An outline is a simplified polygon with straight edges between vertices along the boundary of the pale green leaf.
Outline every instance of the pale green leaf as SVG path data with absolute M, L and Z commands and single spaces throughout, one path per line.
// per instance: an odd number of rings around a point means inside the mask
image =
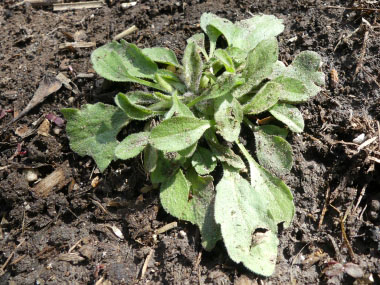
M 125 95 L 132 104 L 147 106 L 159 102 L 159 98 L 153 94 L 141 91 L 130 91 L 132 92 L 127 92 Z
M 304 121 L 302 115 L 302 113 L 295 107 L 291 105 L 283 103 L 275 105 L 269 111 L 275 118 L 288 126 L 291 131 L 296 132 L 302 132 L 304 128 Z
M 245 114 L 258 114 L 266 111 L 277 103 L 282 90 L 281 85 L 277 83 L 273 82 L 268 82 L 259 90 L 257 94 L 255 94 L 253 98 L 243 106 L 243 110 Z
M 148 132 L 142 132 L 138 133 L 135 133 L 128 136 L 122 141 L 120 143 L 116 148 L 115 151 L 115 156 L 120 159 L 126 160 L 130 158 L 132 158 L 136 156 L 143 151 L 143 149 L 147 146 L 150 133 Z
M 243 120 L 243 110 L 239 102 L 230 94 L 226 94 L 225 96 L 219 97 L 214 101 L 214 107 L 215 111 L 214 118 L 216 123 L 216 127 L 221 136 L 227 141 L 234 142 L 239 136 L 241 128 L 241 124 Z
M 235 73 L 234 63 L 233 63 L 232 59 L 224 49 L 217 49 L 214 54 L 217 59 L 223 64 L 227 72 L 234 73 Z
M 236 89 L 234 93 L 234 97 L 240 97 L 250 92 L 253 88 L 259 84 L 265 79 L 272 74 L 273 66 L 276 62 L 278 58 L 278 44 L 276 38 L 269 38 L 269 39 L 261 41 L 255 48 L 248 53 L 247 62 L 246 66 L 244 70 L 244 76 L 246 81 L 243 85 Z
M 115 102 L 118 107 L 123 110 L 128 117 L 135 120 L 145 120 L 157 114 L 153 111 L 143 106 L 142 106 L 132 103 L 126 95 L 122 93 L 118 93 L 115 98 Z
M 209 130 L 205 133 L 206 140 L 211 150 L 216 157 L 219 161 L 224 162 L 230 166 L 235 168 L 238 169 L 243 169 L 246 167 L 243 160 L 242 160 L 240 156 L 235 154 L 231 148 L 220 143 L 219 142 L 216 136 L 212 131 L 212 130 L 213 129 Z
M 201 29 L 210 37 L 210 55 L 212 55 L 211 50 L 215 48 L 216 41 L 221 34 L 223 34 L 227 41 L 228 45 L 239 48 L 247 52 L 255 48 L 258 43 L 269 38 L 274 37 L 281 33 L 284 28 L 282 21 L 274 16 L 266 15 L 255 16 L 249 19 L 238 22 L 234 24 L 230 21 L 219 17 L 211 13 L 203 13 L 201 17 Z
M 203 65 L 202 60 L 197 50 L 195 42 L 190 42 L 187 46 L 184 52 L 184 56 L 182 61 L 183 65 L 183 76 L 184 82 L 188 89 L 192 92 L 196 94 L 198 92 L 200 81 L 202 74 Z
M 188 171 L 188 180 L 183 174 L 181 169 L 176 174 L 162 184 L 160 192 L 160 198 L 162 206 L 167 212 L 181 220 L 185 220 L 197 225 L 200 229 L 202 237 L 202 244 L 206 250 L 210 250 L 214 247 L 216 242 L 220 239 L 220 233 L 219 228 L 214 219 L 214 201 L 215 193 L 213 185 L 213 180 L 212 176 L 202 177 L 197 176 L 195 172 Z
M 149 144 L 144 148 L 143 154 L 144 158 L 144 159 L 143 163 L 145 171 L 148 173 L 152 172 L 156 169 L 158 157 L 158 151 Z
M 280 76 L 271 81 L 271 82 L 275 82 L 281 85 L 282 86 L 282 90 L 279 97 L 279 101 L 290 103 L 299 103 L 304 102 L 308 100 L 310 96 L 306 88 L 302 82 L 303 81 L 297 80 L 297 79 L 284 76 Z
M 274 272 L 276 261 L 278 240 L 276 236 L 277 230 L 277 224 L 268 213 L 268 209 L 274 206 L 270 205 L 270 200 L 267 199 L 266 194 L 252 186 L 236 172 L 225 167 L 223 177 L 216 187 L 217 194 L 215 200 L 215 221 L 220 224 L 223 240 L 230 258 L 237 263 L 241 262 L 250 270 L 260 275 L 269 276 Z M 260 240 L 257 230 L 266 231 L 267 237 Z
M 150 173 L 150 179 L 153 184 L 162 183 L 166 181 L 171 177 L 177 173 L 181 165 L 184 163 L 185 159 L 175 152 L 171 152 L 165 153 L 161 151 L 156 151 L 157 157 L 155 166 L 154 170 Z
M 290 190 L 282 180 L 276 177 L 257 163 L 247 151 L 241 143 L 237 142 L 237 144 L 247 160 L 250 168 L 250 177 L 252 186 L 258 194 L 267 199 L 270 206 L 266 209 L 270 212 L 270 215 L 276 224 L 284 222 L 284 227 L 288 227 L 294 215 L 294 207 L 292 194 Z
M 163 121 L 156 127 L 152 129 L 150 139 L 150 143 L 156 148 L 160 150 L 169 151 L 179 151 L 191 146 L 198 141 L 203 134 L 210 126 L 210 122 L 206 120 L 201 120 L 196 118 L 190 117 L 173 117 Z
M 214 170 L 217 165 L 217 160 L 213 153 L 207 149 L 202 147 L 198 147 L 196 151 L 192 157 L 192 162 L 191 160 L 192 165 L 198 174 L 203 175 L 209 174 L 210 173 Z
M 81 110 L 69 108 L 61 110 L 67 121 L 66 130 L 68 136 L 70 140 L 70 148 L 81 156 L 89 155 L 94 159 L 100 171 L 104 171 L 111 161 L 115 159 L 114 151 L 118 144 L 116 137 L 120 130 L 130 122 L 129 118 L 119 108 L 101 103 L 98 103 L 93 105 L 89 104 L 84 105 Z
M 207 100 L 213 99 L 224 96 L 228 94 L 231 94 L 235 89 L 237 87 L 244 83 L 245 81 L 244 79 L 238 76 L 230 74 L 223 74 L 223 75 L 219 77 L 217 82 L 209 89 L 204 91 L 200 96 L 198 96 L 193 100 L 186 105 L 189 107 L 191 107 L 198 103 L 202 104 Z
M 195 152 L 197 148 L 198 144 L 198 142 L 197 142 L 192 145 L 180 151 L 178 151 L 178 154 L 183 157 L 187 158 L 192 156 Z
M 171 118 L 173 116 L 180 116 L 191 117 L 195 117 L 193 113 L 178 97 L 176 91 L 172 96 L 172 106 L 170 110 L 165 114 L 165 119 Z
M 246 60 L 248 53 L 236 47 L 227 47 L 229 48 L 225 49 L 227 53 L 232 59 L 234 63 L 235 67 L 237 67 L 241 65 L 246 62 Z
M 286 138 L 288 134 L 288 130 L 284 128 L 279 127 L 275 125 L 260 125 L 262 126 L 257 126 L 257 129 L 262 131 L 269 135 L 279 136 L 283 138 L 283 139 L 287 139 Z
M 293 60 L 292 64 L 285 68 L 284 63 L 278 62 L 273 66 L 273 71 L 269 78 L 271 79 L 275 79 L 280 76 L 283 76 L 288 78 L 292 78 L 302 82 L 304 87 L 306 91 L 303 95 L 299 94 L 301 88 L 298 88 L 297 94 L 291 94 L 296 98 L 291 102 L 297 103 L 304 102 L 311 97 L 316 95 L 321 89 L 321 88 L 325 83 L 325 76 L 323 72 L 318 71 L 320 66 L 322 62 L 320 55 L 312 51 L 303 51 Z M 291 92 L 295 90 L 294 83 L 289 88 Z M 289 100 L 283 100 L 286 101 L 291 101 Z
M 91 55 L 91 61 L 96 72 L 103 77 L 111 81 L 128 82 L 135 82 L 156 88 L 156 85 L 148 81 L 140 79 L 141 78 L 153 79 L 158 69 L 157 65 L 142 53 L 140 49 L 136 46 L 122 41 L 119 43 L 115 41 L 96 49 Z
M 207 53 L 205 49 L 205 35 L 202 33 L 197 33 L 199 34 L 195 34 L 188 39 L 187 38 L 187 43 L 195 42 L 193 43 L 195 43 L 198 50 L 198 51 L 203 52 L 201 53 L 205 56 L 206 60 L 208 57 Z
M 289 173 L 292 167 L 293 161 L 293 156 L 291 147 L 289 143 L 283 138 L 279 136 L 269 135 L 262 131 L 253 132 L 255 136 L 256 150 L 256 154 L 261 166 L 278 176 L 284 175 Z
M 177 67 L 181 66 L 180 65 L 176 57 L 175 53 L 171 50 L 167 48 L 158 47 L 155 47 L 151 48 L 144 48 L 142 51 L 143 54 L 151 59 L 152 61 L 165 64 L 171 65 Z

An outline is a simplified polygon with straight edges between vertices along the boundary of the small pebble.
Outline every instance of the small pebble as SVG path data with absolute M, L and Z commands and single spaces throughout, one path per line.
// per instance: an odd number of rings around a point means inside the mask
M 380 211 L 380 201 L 378 200 L 372 200 L 370 203 L 370 208 L 372 211 L 376 211 L 376 212 Z
M 24 170 L 24 174 L 25 176 L 27 181 L 29 182 L 33 182 L 38 180 L 38 177 L 39 173 L 37 169 L 26 169 Z
M 71 105 L 75 100 L 75 98 L 73 97 L 69 97 L 68 100 L 68 101 Z
M 179 232 L 180 236 L 183 238 L 185 238 L 187 234 L 186 233 L 186 232 L 182 230 L 180 231 Z

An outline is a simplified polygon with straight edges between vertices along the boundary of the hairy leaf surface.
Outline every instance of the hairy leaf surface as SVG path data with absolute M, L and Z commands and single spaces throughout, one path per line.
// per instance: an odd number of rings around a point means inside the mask
M 129 123 L 130 119 L 125 115 L 123 111 L 113 106 L 101 103 L 93 104 L 88 104 L 84 105 L 81 110 L 71 108 L 63 109 L 61 111 L 67 120 L 66 131 L 70 140 L 70 148 L 81 156 L 87 155 L 91 156 L 95 161 L 100 171 L 104 171 L 112 160 L 115 158 L 114 151 L 118 144 L 116 137 L 120 130 Z
M 198 141 L 203 134 L 210 126 L 210 122 L 206 120 L 201 120 L 196 118 L 190 117 L 172 117 L 172 118 L 165 120 L 156 127 L 152 129 L 150 139 L 150 143 L 156 148 L 160 150 L 167 151 L 179 151 L 185 149 L 189 147 Z
M 196 174 L 195 171 L 189 171 L 186 178 L 181 169 L 177 173 L 168 180 L 162 184 L 160 192 L 160 198 L 163 208 L 172 215 L 182 220 L 188 221 L 199 226 L 202 237 L 202 245 L 206 250 L 210 250 L 214 247 L 216 242 L 220 239 L 220 231 L 218 226 L 215 222 L 214 215 L 214 202 L 215 192 L 213 184 L 213 179 L 211 176 L 201 177 Z
M 142 132 L 138 133 L 135 133 L 128 136 L 122 141 L 120 143 L 116 148 L 115 151 L 115 155 L 117 158 L 125 160 L 136 156 L 147 146 L 150 133 L 148 132 Z
M 302 115 L 302 113 L 295 107 L 291 105 L 283 103 L 275 105 L 269 111 L 276 119 L 282 122 L 288 126 L 291 131 L 296 132 L 302 132 L 304 127 L 304 121 Z

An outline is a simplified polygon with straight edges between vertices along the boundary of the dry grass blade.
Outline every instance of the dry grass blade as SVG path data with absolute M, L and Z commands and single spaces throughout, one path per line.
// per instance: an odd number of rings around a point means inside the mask
M 103 1 L 90 1 L 86 2 L 82 2 L 64 3 L 58 3 L 53 5 L 53 11 L 59 11 L 76 10 L 83 9 L 100 8 L 104 5 Z
M 22 110 L 18 116 L 8 123 L 7 127 L 8 126 L 17 121 L 22 117 L 28 113 L 29 111 L 42 102 L 51 94 L 57 91 L 61 88 L 62 84 L 62 82 L 57 79 L 53 77 L 45 76 L 41 82 L 33 97 L 24 110 Z

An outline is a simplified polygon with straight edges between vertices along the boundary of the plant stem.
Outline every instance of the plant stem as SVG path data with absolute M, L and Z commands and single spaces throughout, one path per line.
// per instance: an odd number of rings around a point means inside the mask
M 243 121 L 253 132 L 258 131 L 258 127 L 251 122 L 248 118 L 244 117 L 243 120 Z
M 251 185 L 253 185 L 252 174 L 253 173 L 252 169 L 254 169 L 255 165 L 257 165 L 256 161 L 254 159 L 250 154 L 243 144 L 236 140 L 235 142 L 244 156 L 248 162 L 250 171 L 250 179 Z

